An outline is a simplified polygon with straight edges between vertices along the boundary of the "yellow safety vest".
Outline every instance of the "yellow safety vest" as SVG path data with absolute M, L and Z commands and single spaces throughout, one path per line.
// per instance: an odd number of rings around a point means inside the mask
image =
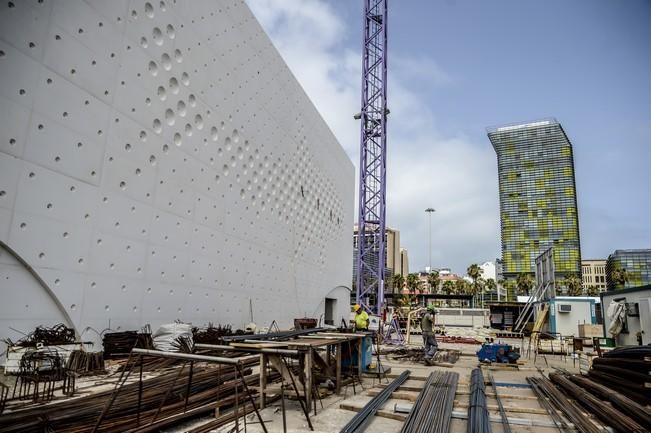
M 362 313 L 356 314 L 355 318 L 356 328 L 359 329 L 367 329 L 368 325 L 367 322 L 369 318 L 368 313 L 365 311 L 360 312 Z

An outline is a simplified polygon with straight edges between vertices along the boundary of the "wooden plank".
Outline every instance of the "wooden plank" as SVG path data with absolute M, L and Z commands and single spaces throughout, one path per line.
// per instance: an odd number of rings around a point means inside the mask
M 416 401 L 418 397 L 418 393 L 406 392 L 395 391 L 391 394 L 390 398 L 402 400 L 407 400 L 412 402 Z M 370 389 L 366 394 L 370 396 L 375 396 L 381 393 L 381 390 Z
M 406 421 L 408 414 L 396 413 L 384 410 L 378 410 L 375 415 L 382 417 L 399 421 Z M 361 411 L 364 408 L 345 403 L 341 403 L 339 408 L 346 410 L 357 412 Z
M 341 391 L 342 369 L 342 345 L 338 344 L 336 348 L 336 391 L 337 395 L 339 395 Z
M 548 414 L 547 410 L 540 408 L 524 408 L 520 407 L 504 406 L 504 411 L 508 412 L 517 413 L 537 414 L 544 415 Z M 458 400 L 454 400 L 454 408 L 461 408 L 468 409 L 469 403 L 465 402 L 461 402 Z M 487 409 L 494 411 L 499 411 L 499 407 L 496 405 L 487 405 Z

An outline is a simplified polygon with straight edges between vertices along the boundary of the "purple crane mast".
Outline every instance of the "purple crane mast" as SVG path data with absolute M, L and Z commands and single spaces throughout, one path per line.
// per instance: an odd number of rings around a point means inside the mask
M 364 0 L 364 36 L 362 58 L 362 86 L 361 109 L 359 116 L 361 120 L 361 134 L 358 220 L 356 302 L 369 311 L 379 314 L 384 304 L 385 256 L 386 154 L 387 93 L 387 0 Z

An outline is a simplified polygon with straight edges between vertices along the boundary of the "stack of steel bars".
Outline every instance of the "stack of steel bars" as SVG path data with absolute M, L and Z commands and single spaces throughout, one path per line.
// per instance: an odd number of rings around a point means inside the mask
M 398 387 L 407 380 L 410 374 L 410 370 L 406 370 L 397 378 L 389 384 L 378 394 L 364 406 L 364 408 L 359 412 L 342 428 L 341 433 L 359 433 L 364 431 L 373 418 L 375 414 Z
M 489 414 L 487 405 L 484 381 L 483 375 L 480 368 L 476 368 L 471 372 L 470 395 L 470 400 L 468 410 L 468 416 L 467 433 L 491 433 L 491 428 Z
M 651 409 L 636 402 L 624 395 L 605 386 L 595 382 L 584 376 L 572 375 L 568 378 L 573 382 L 589 391 L 593 394 L 611 402 L 615 407 L 632 418 L 637 422 L 651 431 Z
M 568 394 L 603 422 L 612 427 L 618 432 L 625 433 L 645 433 L 649 431 L 633 419 L 619 411 L 610 405 L 589 393 L 584 389 L 570 381 L 567 376 L 561 373 L 549 373 L 550 380 L 559 386 Z
M 126 384 L 120 389 L 114 402 L 97 431 L 106 432 L 146 431 L 146 425 L 156 419 L 156 427 L 160 428 L 186 418 L 213 411 L 219 406 L 223 407 L 234 404 L 234 391 L 239 382 L 233 367 L 205 365 L 200 367 L 196 365 L 190 382 L 190 369 L 180 367 L 164 374 L 143 380 L 140 410 L 138 410 L 139 390 L 139 381 Z M 40 433 L 44 431 L 54 431 L 58 433 L 91 432 L 100 414 L 113 393 L 113 389 L 78 398 L 62 401 L 23 410 L 17 410 L 0 416 L 0 433 Z M 251 374 L 251 369 L 247 368 L 243 372 L 247 384 L 251 386 L 258 383 L 260 376 Z M 252 359 L 242 365 L 250 366 L 259 362 Z M 279 375 L 273 374 L 269 380 L 276 380 Z M 241 387 L 239 392 L 244 393 Z
M 538 377 L 527 377 L 527 381 L 531 384 L 532 388 L 537 395 L 540 402 L 550 401 L 553 406 L 551 409 L 547 408 L 550 415 L 556 424 L 560 431 L 574 431 L 574 429 L 570 429 L 566 422 L 558 417 L 556 410 L 560 410 L 570 422 L 574 424 L 575 429 L 581 433 L 603 433 L 601 429 L 587 417 L 585 416 L 583 411 L 575 402 L 568 399 L 563 392 L 556 388 L 550 380 L 544 376 Z
M 401 433 L 447 433 L 452 413 L 452 410 L 459 376 L 458 373 L 451 372 L 433 371 L 429 376 L 412 409 L 401 430 Z
M 629 346 L 615 349 L 604 353 L 603 357 L 594 359 L 588 375 L 591 379 L 620 392 L 624 393 L 631 399 L 643 405 L 651 405 L 651 365 L 651 346 Z

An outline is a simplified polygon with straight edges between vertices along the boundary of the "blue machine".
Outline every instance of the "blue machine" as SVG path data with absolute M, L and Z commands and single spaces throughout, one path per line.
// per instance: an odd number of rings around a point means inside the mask
M 512 348 L 514 347 L 507 344 L 493 343 L 483 343 L 479 351 L 477 351 L 477 355 L 480 362 L 516 363 L 516 361 L 520 358 L 520 354 Z
M 373 360 L 372 344 L 373 340 L 373 335 L 369 333 L 369 334 L 362 338 L 361 347 L 362 352 L 361 357 L 363 371 L 366 371 L 371 364 Z M 358 353 L 357 346 L 352 347 L 352 352 L 350 358 L 346 358 L 342 359 L 342 365 L 347 367 L 351 366 L 353 367 L 357 367 Z

